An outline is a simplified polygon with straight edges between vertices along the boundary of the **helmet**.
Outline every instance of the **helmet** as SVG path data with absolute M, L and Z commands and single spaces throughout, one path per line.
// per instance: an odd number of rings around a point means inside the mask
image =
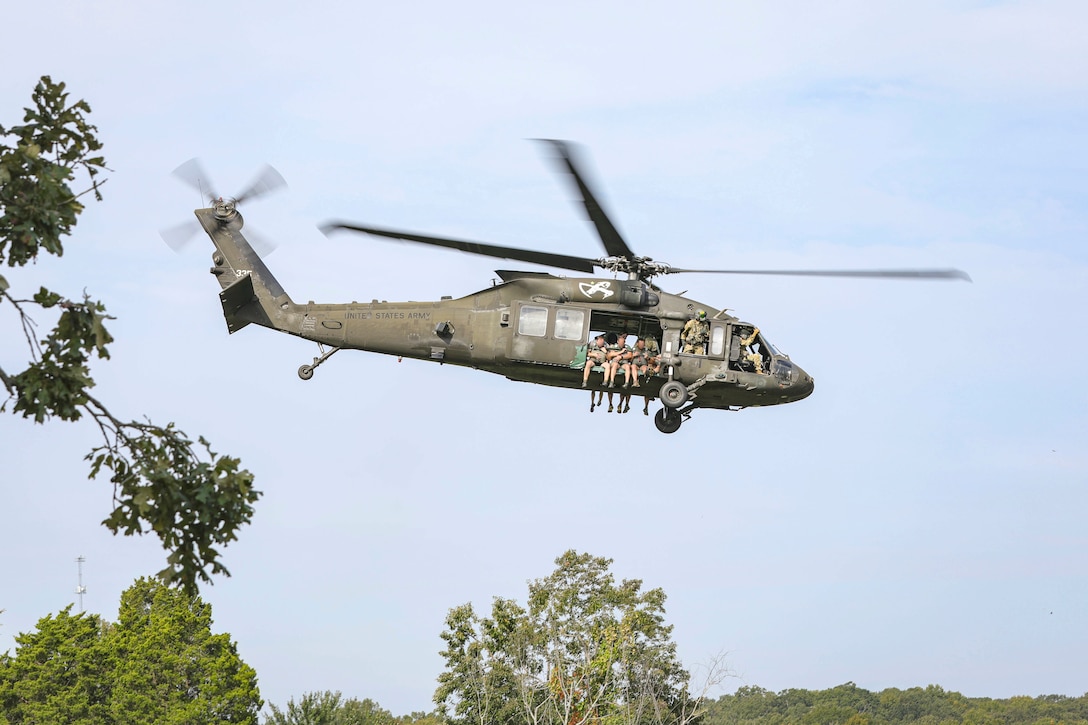
M 698 319 L 702 320 L 706 319 L 706 315 L 707 315 L 706 311 L 701 309 L 697 311 L 696 315 Z

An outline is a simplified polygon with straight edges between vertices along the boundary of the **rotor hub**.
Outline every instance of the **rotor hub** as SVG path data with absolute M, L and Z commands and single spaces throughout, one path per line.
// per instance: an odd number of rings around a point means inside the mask
M 639 279 L 647 282 L 656 276 L 670 273 L 673 269 L 667 264 L 655 262 L 649 257 L 632 256 L 630 257 L 609 257 L 596 260 L 596 264 L 611 272 L 628 274 L 631 279 Z
M 214 216 L 221 221 L 226 221 L 232 218 L 236 213 L 236 202 L 232 199 L 225 199 L 221 197 L 212 200 L 212 205 Z

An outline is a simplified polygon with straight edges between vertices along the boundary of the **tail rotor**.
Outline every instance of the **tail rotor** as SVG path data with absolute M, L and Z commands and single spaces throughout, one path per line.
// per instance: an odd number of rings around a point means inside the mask
M 222 201 L 223 197 L 216 193 L 215 188 L 199 159 L 193 158 L 183 163 L 173 170 L 172 176 L 200 193 L 202 202 L 213 205 L 218 201 Z M 265 164 L 251 182 L 239 195 L 227 198 L 235 205 L 254 200 L 288 186 L 282 176 L 273 166 Z M 199 223 L 195 219 L 160 230 L 160 235 L 166 244 L 177 253 L 184 249 L 201 230 Z M 275 245 L 250 231 L 249 235 L 258 253 L 266 256 L 275 250 Z

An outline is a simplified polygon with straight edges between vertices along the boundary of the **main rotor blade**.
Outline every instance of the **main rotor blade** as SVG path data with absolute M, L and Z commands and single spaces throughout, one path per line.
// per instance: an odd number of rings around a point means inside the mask
M 878 278 L 920 279 L 958 279 L 972 282 L 971 278 L 966 272 L 956 269 L 893 269 L 871 270 L 724 270 L 702 269 L 686 269 L 672 267 L 666 273 L 698 273 L 752 275 L 802 276 L 815 277 Z
M 335 230 L 349 230 L 386 238 L 450 248 L 469 253 L 492 257 L 522 261 L 592 274 L 598 261 L 592 259 L 488 244 L 470 241 L 427 236 L 400 231 L 361 226 L 342 222 L 331 222 L 321 226 L 321 230 L 327 235 Z
M 608 255 L 612 257 L 631 258 L 635 256 L 596 198 L 574 160 L 574 147 L 566 141 L 550 139 L 537 139 L 545 143 L 551 144 L 558 153 L 557 160 L 562 168 L 571 175 L 582 197 L 582 200 L 590 220 L 595 226 L 602 243 Z
M 286 182 L 280 173 L 270 165 L 265 165 L 254 180 L 235 200 L 239 204 L 246 200 L 256 198 L 264 195 L 286 186 Z

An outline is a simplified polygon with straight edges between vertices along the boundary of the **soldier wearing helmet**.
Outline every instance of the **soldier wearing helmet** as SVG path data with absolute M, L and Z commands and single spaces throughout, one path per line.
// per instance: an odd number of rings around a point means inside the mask
M 705 310 L 698 309 L 693 318 L 687 321 L 681 333 L 681 340 L 683 344 L 682 352 L 697 355 L 705 355 L 707 342 L 709 338 L 709 323 Z
M 753 348 L 753 344 L 758 345 L 758 336 L 760 331 L 758 327 L 753 326 L 749 335 L 741 339 L 740 343 L 742 358 L 753 368 L 756 373 L 764 373 L 763 358 L 759 351 Z

